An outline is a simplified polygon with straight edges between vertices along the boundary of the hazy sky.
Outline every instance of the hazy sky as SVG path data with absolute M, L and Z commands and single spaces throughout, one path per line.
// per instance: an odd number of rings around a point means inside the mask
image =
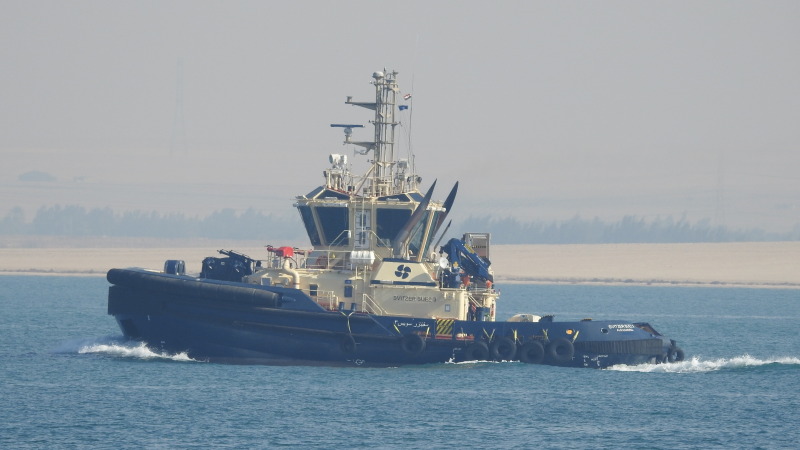
M 328 126 L 335 122 L 369 123 L 368 111 L 343 104 L 347 94 L 362 100 L 372 99 L 371 73 L 384 68 L 397 70 L 402 91 L 413 93 L 413 122 L 404 117 L 404 133 L 410 128 L 418 170 L 427 183 L 438 177 L 440 200 L 458 179 L 462 187 L 453 215 L 513 215 L 523 220 L 585 218 L 619 219 L 624 215 L 704 219 L 734 228 L 756 226 L 772 231 L 787 231 L 800 222 L 800 1 L 605 1 L 601 2 L 475 1 L 212 1 L 0 1 L 0 217 L 17 204 L 33 213 L 41 205 L 70 204 L 202 214 L 225 207 L 248 208 L 293 215 L 292 198 L 321 184 L 329 153 L 353 153 L 341 144 L 342 132 Z M 32 170 L 46 171 L 59 179 L 53 183 L 19 183 L 19 175 Z

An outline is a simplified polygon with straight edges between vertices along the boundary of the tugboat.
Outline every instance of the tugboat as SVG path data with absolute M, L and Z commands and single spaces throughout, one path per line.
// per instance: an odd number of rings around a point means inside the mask
M 353 140 L 353 130 L 364 126 L 355 124 L 331 124 L 344 130 L 345 142 L 359 149 L 354 153 L 370 157 L 364 174 L 355 174 L 345 155 L 331 154 L 322 185 L 294 200 L 313 250 L 288 246 L 266 246 L 266 256 L 261 260 L 230 250 L 219 250 L 220 256 L 204 258 L 200 274 L 187 275 L 184 260 L 166 260 L 163 270 L 112 269 L 106 274 L 109 282 L 108 313 L 114 316 L 126 338 L 143 341 L 156 351 L 188 353 L 191 358 L 230 363 L 390 366 L 469 361 L 512 361 L 560 366 L 602 368 L 619 364 L 664 363 L 684 360 L 684 351 L 648 324 L 616 320 L 555 321 L 553 317 L 519 313 L 506 321 L 496 321 L 497 291 L 490 260 L 490 233 L 465 233 L 440 245 L 450 227 L 445 221 L 456 200 L 457 182 L 443 202 L 433 200 L 435 181 L 424 194 L 412 158 L 401 159 L 395 141 L 399 112 L 408 109 L 397 83 L 397 71 L 374 72 L 375 101 L 360 102 L 348 97 L 344 103 L 373 110 L 374 139 L 367 141 Z

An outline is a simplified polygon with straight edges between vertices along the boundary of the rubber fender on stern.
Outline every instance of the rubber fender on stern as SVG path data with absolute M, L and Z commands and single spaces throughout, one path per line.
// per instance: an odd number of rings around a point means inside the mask
M 486 343 L 482 341 L 476 341 L 469 344 L 464 351 L 463 358 L 464 361 L 483 361 L 488 360 L 489 356 L 489 349 Z
M 340 348 L 343 353 L 350 354 L 355 353 L 357 345 L 353 336 L 348 334 L 342 337 L 340 341 Z
M 671 347 L 668 353 L 667 359 L 670 363 L 683 361 L 685 358 L 685 353 L 681 348 L 677 347 Z
M 420 335 L 414 334 L 407 334 L 402 337 L 401 341 L 401 345 L 402 349 L 406 354 L 411 355 L 417 355 L 421 353 L 425 350 L 426 344 L 425 340 Z
M 529 341 L 522 345 L 519 350 L 519 358 L 522 362 L 532 364 L 539 364 L 543 362 L 545 354 L 544 348 L 540 342 L 536 341 Z
M 552 341 L 547 345 L 546 352 L 547 356 L 553 361 L 559 363 L 563 363 L 572 360 L 574 353 L 574 347 L 571 341 L 564 337 L 560 337 Z
M 508 361 L 513 360 L 516 354 L 517 346 L 515 340 L 510 337 L 503 337 L 495 340 L 490 347 L 490 355 L 493 360 L 504 361 L 502 360 Z

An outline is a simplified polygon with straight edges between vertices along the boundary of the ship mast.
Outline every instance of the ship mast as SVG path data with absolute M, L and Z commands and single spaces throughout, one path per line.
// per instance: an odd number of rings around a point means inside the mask
M 370 121 L 374 127 L 374 140 L 369 142 L 357 141 L 351 141 L 350 136 L 346 131 L 345 143 L 365 147 L 365 153 L 372 149 L 374 158 L 366 176 L 366 185 L 362 191 L 363 195 L 371 197 L 378 197 L 396 194 L 417 189 L 418 180 L 416 176 L 407 177 L 408 162 L 395 160 L 395 127 L 400 124 L 395 119 L 395 112 L 397 96 L 400 91 L 396 81 L 397 71 L 385 72 L 378 71 L 374 73 L 372 83 L 375 87 L 375 102 L 361 102 L 353 101 L 349 95 L 345 103 L 370 109 L 374 111 L 374 119 Z
M 414 258 L 418 261 L 425 255 L 453 200 L 455 187 L 446 205 L 431 200 L 435 182 L 424 195 L 418 190 L 422 180 L 414 172 L 413 162 L 397 157 L 396 128 L 400 124 L 397 111 L 408 109 L 406 105 L 397 105 L 400 92 L 396 79 L 398 72 L 385 70 L 373 73 L 371 82 L 375 87 L 375 100 L 371 102 L 354 101 L 349 95 L 344 103 L 372 110 L 374 115 L 370 122 L 374 128 L 373 139 L 368 141 L 353 140 L 353 131 L 363 125 L 348 123 L 333 123 L 331 127 L 342 128 L 345 135 L 344 143 L 364 148 L 355 152 L 368 157 L 368 168 L 359 176 L 354 176 L 345 154 L 329 154 L 331 167 L 324 171 L 325 184 L 302 196 L 297 197 L 297 206 L 312 244 L 317 249 L 336 247 L 338 252 L 350 248 L 356 251 L 378 252 L 380 257 Z

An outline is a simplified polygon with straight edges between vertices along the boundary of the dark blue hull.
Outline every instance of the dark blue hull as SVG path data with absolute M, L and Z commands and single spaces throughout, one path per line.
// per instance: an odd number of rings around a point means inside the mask
M 146 342 L 152 349 L 173 353 L 186 352 L 194 359 L 243 364 L 306 364 L 391 366 L 479 360 L 521 360 L 525 362 L 560 366 L 601 368 L 619 364 L 631 365 L 675 360 L 683 355 L 673 342 L 659 334 L 648 325 L 617 320 L 566 322 L 491 322 L 381 316 L 349 311 L 327 311 L 300 291 L 163 274 L 135 269 L 112 269 L 109 273 L 109 314 L 114 315 L 125 337 Z

